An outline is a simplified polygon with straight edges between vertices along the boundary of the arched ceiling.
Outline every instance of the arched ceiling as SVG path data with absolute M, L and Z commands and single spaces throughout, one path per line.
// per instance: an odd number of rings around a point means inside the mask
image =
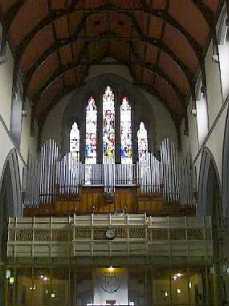
M 117 62 L 128 66 L 136 84 L 143 87 L 159 97 L 171 113 L 174 119 L 180 120 L 184 115 L 186 108 L 186 98 L 189 94 L 194 92 L 194 83 L 197 73 L 203 66 L 203 58 L 210 39 L 214 33 L 214 27 L 223 2 L 219 0 L 0 0 L 1 18 L 15 57 L 15 76 L 20 69 L 23 77 L 24 94 L 30 98 L 33 104 L 33 114 L 42 121 L 61 96 L 82 84 L 88 72 L 89 67 L 94 64 L 103 65 L 103 58 L 115 58 Z

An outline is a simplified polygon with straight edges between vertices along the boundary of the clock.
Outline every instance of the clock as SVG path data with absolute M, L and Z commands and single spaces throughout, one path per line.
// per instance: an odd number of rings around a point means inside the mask
M 106 238 L 110 240 L 114 239 L 116 235 L 115 230 L 116 229 L 108 228 L 105 233 Z

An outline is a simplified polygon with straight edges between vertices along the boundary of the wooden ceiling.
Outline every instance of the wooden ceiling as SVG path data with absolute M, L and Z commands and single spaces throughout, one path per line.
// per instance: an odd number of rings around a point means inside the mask
M 215 23 L 222 5 L 221 0 L 0 0 L 1 18 L 9 41 L 15 57 L 15 75 L 20 70 L 23 76 L 24 94 L 32 100 L 34 114 L 39 120 L 43 120 L 47 114 L 63 95 L 81 85 L 87 75 L 90 65 L 95 64 L 102 65 L 105 57 L 114 58 L 120 63 L 127 64 L 136 84 L 145 88 L 158 97 L 164 103 L 171 113 L 174 119 L 179 120 L 184 116 L 186 108 L 186 96 L 194 92 L 194 82 L 199 69 L 203 69 L 203 58 L 210 39 L 214 34 Z

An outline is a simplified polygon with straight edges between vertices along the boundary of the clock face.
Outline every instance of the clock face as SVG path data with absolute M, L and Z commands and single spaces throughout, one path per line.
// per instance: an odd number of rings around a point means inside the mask
M 106 238 L 109 239 L 114 239 L 115 237 L 115 229 L 107 229 L 106 232 Z

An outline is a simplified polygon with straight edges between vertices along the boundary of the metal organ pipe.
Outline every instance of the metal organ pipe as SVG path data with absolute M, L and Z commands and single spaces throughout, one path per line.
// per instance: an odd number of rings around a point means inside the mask
M 28 162 L 28 166 L 24 171 L 24 206 L 37 206 L 43 203 L 52 203 L 58 196 L 67 197 L 77 196 L 81 185 L 85 184 L 89 185 L 99 185 L 104 186 L 104 192 L 111 193 L 115 192 L 115 186 L 120 185 L 139 185 L 141 193 L 148 195 L 158 193 L 162 193 L 164 198 L 167 202 L 178 202 L 189 205 L 193 203 L 193 175 L 192 164 L 190 156 L 183 158 L 179 157 L 176 147 L 169 139 L 165 139 L 161 144 L 160 149 L 160 161 L 151 153 L 147 153 L 145 160 L 139 161 L 135 164 L 117 164 L 105 157 L 103 164 L 82 164 L 79 159 L 79 154 L 69 153 L 61 157 L 59 148 L 53 139 L 43 144 L 39 158 L 35 160 L 29 155 Z

